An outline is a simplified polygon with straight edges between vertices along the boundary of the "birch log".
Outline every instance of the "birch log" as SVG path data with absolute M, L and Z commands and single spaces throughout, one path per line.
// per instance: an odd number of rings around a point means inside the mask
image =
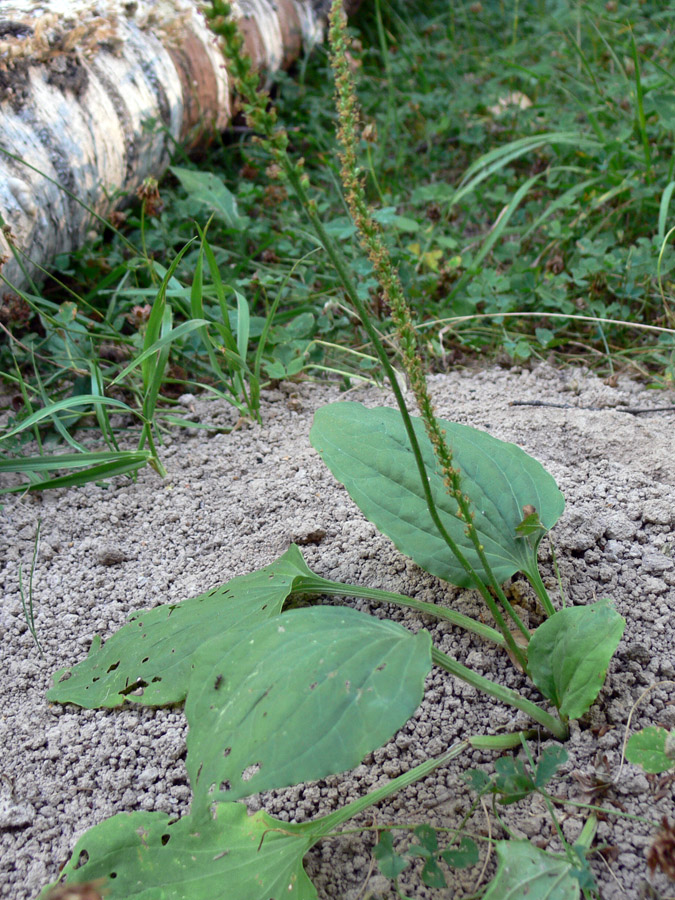
M 159 177 L 168 165 L 174 140 L 192 146 L 205 134 L 224 129 L 232 118 L 233 98 L 222 55 L 202 13 L 200 0 L 0 0 L 0 212 L 3 227 L 0 236 L 0 257 L 6 257 L 0 276 L 17 287 L 26 281 L 8 248 L 9 240 L 32 261 L 26 265 L 32 275 L 57 254 L 78 248 L 97 222 L 82 204 L 106 217 L 121 194 L 132 192 L 149 176 Z M 272 71 L 289 64 L 305 46 L 322 39 L 326 4 L 315 0 L 239 0 L 233 4 L 249 52 L 257 69 Z

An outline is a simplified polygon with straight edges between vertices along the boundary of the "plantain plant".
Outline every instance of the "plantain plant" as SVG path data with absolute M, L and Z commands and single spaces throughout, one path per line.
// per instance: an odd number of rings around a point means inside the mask
M 607 600 L 555 610 L 537 566 L 539 542 L 560 516 L 565 502 L 550 473 L 518 447 L 477 430 L 437 418 L 429 394 L 409 308 L 377 223 L 369 210 L 357 163 L 358 110 L 348 61 L 341 1 L 334 0 L 331 16 L 332 61 L 336 79 L 343 182 L 347 204 L 396 325 L 397 353 L 421 416 L 411 416 L 392 363 L 345 260 L 321 222 L 301 162 L 290 159 L 287 138 L 257 81 L 226 2 L 214 0 L 207 16 L 220 39 L 250 124 L 266 147 L 333 264 L 347 298 L 363 322 L 399 408 L 368 409 L 358 403 L 340 402 L 317 411 L 309 439 L 366 517 L 422 568 L 453 584 L 479 591 L 493 620 L 493 627 L 443 607 L 374 588 L 336 583 L 311 572 L 295 545 L 273 564 L 192 599 L 137 614 L 104 644 L 96 637 L 86 660 L 57 673 L 47 699 L 93 709 L 132 703 L 159 706 L 184 702 L 189 727 L 186 763 L 193 795 L 190 813 L 174 821 L 163 813 L 122 813 L 94 827 L 81 838 L 59 880 L 71 884 L 101 880 L 106 897 L 266 900 L 283 897 L 309 900 L 318 896 L 301 863 L 309 848 L 358 813 L 421 778 L 470 747 L 501 750 L 519 747 L 533 733 L 566 740 L 570 720 L 581 717 L 596 699 L 626 623 Z M 433 664 L 531 718 L 533 729 L 525 733 L 472 736 L 331 814 L 302 824 L 286 824 L 262 811 L 250 816 L 241 800 L 252 794 L 337 774 L 358 765 L 366 754 L 390 739 L 421 703 L 425 679 Z M 347 608 L 326 605 L 297 607 L 295 600 L 319 595 L 350 596 L 412 608 L 459 626 L 504 649 L 540 692 L 542 704 L 476 673 L 433 646 L 430 635 Z M 519 865 L 511 866 L 509 844 L 499 843 L 499 868 L 486 896 L 540 896 L 553 878 L 566 898 L 593 891 L 580 862 L 592 838 L 592 822 L 580 846 L 564 860 L 521 841 L 513 849 Z M 531 634 L 504 593 L 503 581 L 522 571 L 534 588 L 545 621 Z M 425 832 L 427 861 L 437 858 L 430 836 Z

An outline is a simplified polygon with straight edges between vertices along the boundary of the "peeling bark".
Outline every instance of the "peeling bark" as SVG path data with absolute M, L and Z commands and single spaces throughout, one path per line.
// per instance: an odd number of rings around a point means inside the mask
M 8 256 L 1 275 L 17 287 L 26 280 L 6 245 L 8 240 L 29 257 L 28 272 L 40 279 L 36 265 L 45 265 L 53 256 L 79 247 L 97 222 L 82 204 L 104 217 L 114 209 L 116 196 L 133 192 L 148 176 L 159 177 L 167 167 L 174 141 L 193 147 L 206 135 L 226 128 L 233 113 L 232 91 L 216 37 L 209 31 L 200 0 L 10 0 L 0 6 L 0 212 L 4 225 L 0 238 L 0 256 Z M 315 0 L 235 0 L 233 4 L 250 54 L 258 70 L 273 71 L 292 62 L 305 46 L 323 39 L 324 11 Z

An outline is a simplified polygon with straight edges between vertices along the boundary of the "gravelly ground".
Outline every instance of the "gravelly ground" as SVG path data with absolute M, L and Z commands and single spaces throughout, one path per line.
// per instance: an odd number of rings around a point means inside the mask
M 263 426 L 212 435 L 175 434 L 163 454 L 169 476 L 164 482 L 149 469 L 136 482 L 2 499 L 0 739 L 3 750 L 0 783 L 0 897 L 24 900 L 35 896 L 67 859 L 77 838 L 89 827 L 116 812 L 143 809 L 179 813 L 187 808 L 190 794 L 184 766 L 185 729 L 182 711 L 142 709 L 90 711 L 48 704 L 44 698 L 53 672 L 84 657 L 94 632 L 106 638 L 124 622 L 129 611 L 188 597 L 273 560 L 293 541 L 322 538 L 302 547 L 309 565 L 325 577 L 390 589 L 478 613 L 476 597 L 438 582 L 407 560 L 361 516 L 307 441 L 314 409 L 341 396 L 336 388 L 304 384 L 263 396 Z M 674 412 L 632 415 L 620 409 L 671 405 L 674 399 L 623 379 L 613 388 L 583 370 L 557 371 L 545 365 L 530 371 L 494 369 L 435 376 L 432 382 L 440 414 L 518 443 L 551 470 L 567 499 L 567 508 L 552 536 L 567 596 L 575 605 L 610 596 L 627 620 L 626 631 L 597 704 L 573 732 L 567 747 L 571 758 L 552 787 L 557 796 L 593 802 L 656 822 L 675 813 L 673 784 L 619 764 L 630 708 L 649 686 L 664 681 L 642 700 L 632 718 L 632 729 L 656 723 L 675 728 L 675 471 Z M 278 817 L 300 821 L 330 809 L 436 753 L 460 737 L 521 719 L 435 669 L 424 701 L 411 721 L 382 749 L 370 755 L 354 773 L 252 799 Z M 648 894 L 646 852 L 655 834 L 651 825 L 610 814 L 600 823 L 598 840 L 614 848 L 592 862 L 604 899 L 673 896 L 675 887 L 658 874 Z M 377 823 L 430 821 L 439 826 L 454 826 L 468 808 L 473 796 L 460 776 L 467 762 L 489 768 L 492 755 L 474 752 L 459 759 L 377 809 Z M 308 855 L 307 866 L 322 898 L 394 897 L 387 882 L 371 866 L 372 835 L 327 840 Z M 503 657 L 455 629 L 395 610 L 390 615 L 414 628 L 428 627 L 438 646 L 506 684 L 518 687 L 521 678 Z M 548 815 L 537 799 L 504 809 L 503 820 L 514 833 L 555 847 Z M 19 565 L 29 569 L 38 519 L 43 532 L 34 583 L 35 622 L 46 658 L 39 657 L 25 623 L 18 587 Z M 444 892 L 423 887 L 416 868 L 403 879 L 405 892 L 415 898 L 459 896 L 476 888 L 480 866 L 464 873 Z M 236 419 L 231 409 L 215 401 L 184 398 L 193 418 L 226 426 Z M 466 825 L 468 834 L 504 836 L 501 825 L 480 807 Z M 584 812 L 570 805 L 559 812 L 565 835 L 572 841 L 582 828 Z M 370 405 L 391 401 L 380 391 L 365 388 L 351 395 Z M 556 588 L 547 541 L 540 553 L 545 582 Z M 526 610 L 529 590 L 517 579 L 509 589 Z M 571 407 L 511 406 L 511 401 L 542 401 Z M 589 786 L 597 777 L 608 783 L 602 794 L 590 794 Z

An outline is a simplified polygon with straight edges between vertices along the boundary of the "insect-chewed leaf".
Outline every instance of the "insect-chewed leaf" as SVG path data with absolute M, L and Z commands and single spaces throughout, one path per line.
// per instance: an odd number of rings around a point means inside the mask
M 528 646 L 528 667 L 533 681 L 542 694 L 553 702 L 563 716 L 576 719 L 588 710 L 604 684 L 608 666 L 624 631 L 626 622 L 614 609 L 608 600 L 602 600 L 588 606 L 568 607 L 557 612 L 537 628 Z
M 461 587 L 472 584 L 463 567 L 456 561 L 434 525 L 427 508 L 416 465 L 399 412 L 389 408 L 369 409 L 358 403 L 340 402 L 318 409 L 309 438 L 337 479 L 343 484 L 364 515 L 422 568 Z M 504 442 L 476 429 L 440 420 L 461 475 L 463 492 L 470 497 L 476 530 L 495 575 L 500 583 L 518 571 L 534 575 L 537 567 L 536 550 L 544 530 L 553 527 L 564 507 L 564 500 L 551 475 L 537 462 L 514 444 Z M 486 577 L 474 548 L 465 532 L 465 523 L 457 517 L 457 504 L 448 494 L 420 418 L 412 418 L 442 524 L 482 578 Z M 528 536 L 520 536 L 516 530 L 523 521 L 523 507 L 534 507 L 544 528 Z
M 307 578 L 314 578 L 297 547 L 293 544 L 287 552 L 272 564 L 256 572 L 234 578 L 226 584 L 176 605 L 163 605 L 150 610 L 133 614 L 125 625 L 101 646 L 100 638 L 95 638 L 88 657 L 73 667 L 56 672 L 53 686 L 46 696 L 50 701 L 74 703 L 86 708 L 115 707 L 127 700 L 146 705 L 166 705 L 184 701 L 192 666 L 192 657 L 196 649 L 214 636 L 214 632 L 224 632 L 278 615 L 290 594 Z
M 355 767 L 368 752 L 382 745 L 409 718 L 422 700 L 425 677 L 431 669 L 430 635 L 424 630 L 415 635 L 396 623 L 372 617 L 352 609 L 322 606 L 289 611 L 280 617 L 239 632 L 214 638 L 195 655 L 195 666 L 188 691 L 186 714 L 189 724 L 187 766 L 197 806 L 221 799 L 233 800 L 261 791 L 325 777 Z
M 281 897 L 291 900 L 315 900 L 317 893 L 302 866 L 302 858 L 315 841 L 309 825 L 291 825 L 273 818 L 262 811 L 250 817 L 244 804 L 223 803 L 197 817 L 190 815 L 173 822 L 165 813 L 149 812 L 121 813 L 90 829 L 78 842 L 63 875 L 68 886 L 103 878 L 101 890 L 106 900 L 247 900 L 268 900 Z M 87 861 L 78 866 L 82 854 L 86 854 Z
M 649 773 L 660 773 L 675 767 L 675 731 L 668 732 L 665 728 L 654 726 L 649 726 L 630 737 L 626 747 L 626 758 L 629 762 L 640 765 Z
M 498 870 L 482 900 L 519 900 L 526 897 L 530 900 L 578 900 L 580 893 L 579 880 L 572 874 L 573 868 L 569 861 L 555 857 L 535 847 L 527 841 L 497 841 Z
M 534 783 L 537 788 L 542 789 L 554 777 L 558 770 L 568 759 L 568 753 L 562 746 L 556 744 L 543 749 L 535 771 Z
M 440 855 L 449 866 L 460 869 L 471 867 L 477 864 L 479 860 L 479 852 L 476 843 L 470 838 L 466 836 L 462 836 L 458 848 L 451 847 L 443 851 Z

